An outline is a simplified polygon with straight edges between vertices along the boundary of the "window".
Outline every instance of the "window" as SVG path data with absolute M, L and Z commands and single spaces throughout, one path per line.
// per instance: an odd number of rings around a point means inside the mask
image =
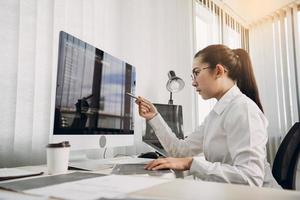
M 195 5 L 196 16 L 195 17 L 195 44 L 196 42 L 195 49 L 195 53 L 207 46 L 211 44 L 214 44 L 221 43 L 220 30 L 220 20 L 219 16 L 213 13 L 208 9 L 197 3 Z M 197 125 L 200 125 L 213 107 L 216 102 L 216 100 L 203 100 L 197 93 L 196 98 L 196 107 L 198 111 L 199 112 L 196 112 Z
M 213 44 L 224 44 L 231 48 L 244 48 L 248 51 L 248 30 L 246 29 L 232 17 L 228 14 L 219 6 L 210 0 L 195 0 L 194 3 L 195 13 L 194 20 L 195 18 L 195 23 L 194 27 L 195 31 L 195 53 L 207 46 Z M 195 98 L 196 106 L 196 125 L 200 125 L 208 114 L 217 101 L 213 99 L 209 100 L 204 100 L 197 94 Z

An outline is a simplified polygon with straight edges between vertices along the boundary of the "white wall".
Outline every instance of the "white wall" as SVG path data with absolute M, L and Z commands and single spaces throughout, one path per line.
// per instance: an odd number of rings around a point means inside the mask
M 193 122 L 192 113 L 192 96 L 193 90 L 191 86 L 190 78 L 192 55 L 192 0 L 42 0 L 0 0 L 0 24 L 1 30 L 0 35 L 1 39 L 0 54 L 0 86 L 5 104 L 0 104 L 1 115 L 0 120 L 0 127 L 3 133 L 0 145 L 0 160 L 11 160 L 12 154 L 15 158 L 11 165 L 18 165 L 45 162 L 45 156 L 44 146 L 47 142 L 50 126 L 50 102 L 52 79 L 51 74 L 52 68 L 57 66 L 57 58 L 59 31 L 63 30 L 111 54 L 124 60 L 137 67 L 137 94 L 149 98 L 152 102 L 167 103 L 169 95 L 165 87 L 168 70 L 175 70 L 176 74 L 185 80 L 186 86 L 183 91 L 174 95 L 174 103 L 183 105 L 184 115 L 184 127 L 185 131 L 191 131 Z M 146 147 L 141 142 L 141 135 L 144 130 L 144 122 L 136 113 L 136 146 L 128 149 L 127 153 L 140 152 Z M 31 143 L 24 143 L 23 138 L 34 138 Z

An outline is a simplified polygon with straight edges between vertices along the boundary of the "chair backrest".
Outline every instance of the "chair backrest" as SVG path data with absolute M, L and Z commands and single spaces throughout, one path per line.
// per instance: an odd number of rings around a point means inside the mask
M 184 138 L 183 129 L 183 117 L 182 106 L 180 105 L 160 104 L 154 104 L 158 111 L 161 115 L 162 117 L 171 129 L 174 134 L 175 134 L 177 138 L 182 139 Z M 167 152 L 165 150 L 161 144 L 155 133 L 153 128 L 147 123 L 146 124 L 146 132 L 142 139 L 145 143 L 152 147 L 164 156 L 168 156 Z
M 295 190 L 296 175 L 297 171 L 297 166 L 299 157 L 300 147 L 300 122 L 296 122 L 293 126 L 289 131 L 285 137 L 280 145 L 275 157 L 273 165 L 272 172 L 274 177 L 281 186 L 286 189 L 291 189 Z

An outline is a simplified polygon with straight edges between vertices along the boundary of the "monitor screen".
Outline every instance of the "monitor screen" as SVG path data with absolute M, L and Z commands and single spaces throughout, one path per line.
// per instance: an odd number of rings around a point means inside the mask
M 183 128 L 183 123 L 182 106 L 180 105 L 159 104 L 154 104 L 160 114 L 165 121 L 171 129 L 174 134 L 175 134 L 177 138 L 182 139 L 184 139 Z M 168 156 L 162 145 L 155 134 L 155 133 L 151 126 L 147 123 L 146 126 L 146 132 L 142 139 L 143 139 L 143 143 L 144 142 L 155 149 L 161 154 L 165 156 Z
M 85 136 L 113 135 L 117 136 L 124 135 L 134 135 L 134 120 L 133 115 L 134 101 L 124 93 L 126 92 L 135 93 L 135 86 L 136 76 L 135 67 L 65 32 L 61 31 L 60 34 L 58 58 L 58 63 L 56 80 L 53 128 L 53 136 L 65 136 L 72 139 L 72 136 L 80 136 L 81 140 Z

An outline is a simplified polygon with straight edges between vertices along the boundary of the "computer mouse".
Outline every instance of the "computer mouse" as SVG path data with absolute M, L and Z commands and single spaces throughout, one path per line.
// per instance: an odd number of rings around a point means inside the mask
M 140 158 L 147 158 L 152 159 L 156 159 L 160 156 L 156 153 L 154 152 L 145 152 L 147 153 L 142 153 L 137 157 Z

